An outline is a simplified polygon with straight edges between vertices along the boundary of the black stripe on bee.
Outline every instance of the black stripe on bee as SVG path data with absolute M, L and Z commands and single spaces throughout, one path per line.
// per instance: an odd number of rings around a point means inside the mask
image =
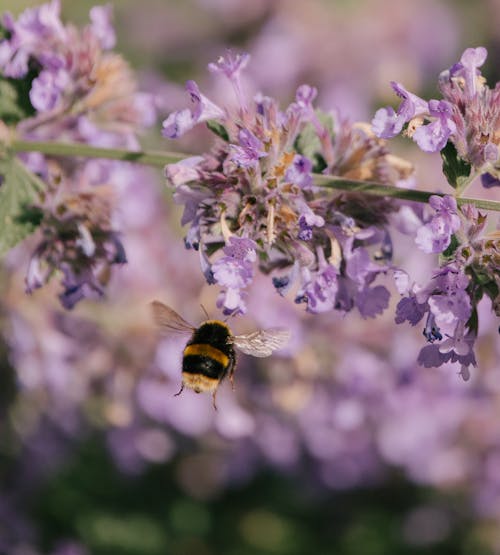
M 216 320 L 211 320 L 204 323 L 194 331 L 190 340 L 187 344 L 184 350 L 182 371 L 186 382 L 193 381 L 187 375 L 199 375 L 209 379 L 207 380 L 201 380 L 201 384 L 210 384 L 210 389 L 224 378 L 228 371 L 231 371 L 235 362 L 235 354 L 233 346 L 229 341 L 231 334 L 229 328 L 223 323 Z M 204 390 L 206 388 L 202 385 L 196 389 Z M 212 380 L 216 381 L 215 385 Z

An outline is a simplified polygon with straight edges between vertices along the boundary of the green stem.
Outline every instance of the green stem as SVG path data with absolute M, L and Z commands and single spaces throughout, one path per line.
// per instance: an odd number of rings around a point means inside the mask
M 9 145 L 10 149 L 16 152 L 38 152 L 54 156 L 68 156 L 111 159 L 162 167 L 167 164 L 181 161 L 191 155 L 180 153 L 157 151 L 139 151 L 135 152 L 126 150 L 96 147 L 78 143 L 65 143 L 13 140 Z M 327 188 L 395 198 L 403 200 L 427 203 L 431 195 L 445 196 L 442 193 L 405 189 L 373 182 L 350 180 L 340 177 L 315 174 L 314 181 L 316 185 Z M 500 201 L 486 200 L 473 198 L 459 197 L 457 201 L 458 205 L 473 204 L 479 209 L 496 211 L 500 211 Z
M 397 198 L 401 200 L 413 201 L 427 203 L 431 195 L 444 196 L 446 194 L 419 190 L 405 189 L 373 182 L 350 180 L 335 176 L 329 176 L 314 174 L 314 180 L 315 184 L 322 187 L 353 192 L 357 192 L 380 196 Z M 489 200 L 465 197 L 460 197 L 456 199 L 458 205 L 473 204 L 479 209 L 496 211 L 500 211 L 500 201 Z
M 178 162 L 189 155 L 160 151 L 132 151 L 120 149 L 96 147 L 81 143 L 67 143 L 13 140 L 9 145 L 10 149 L 16 152 L 38 152 L 49 155 L 56 156 L 69 156 L 89 158 L 100 158 L 132 162 L 161 167 L 167 164 Z

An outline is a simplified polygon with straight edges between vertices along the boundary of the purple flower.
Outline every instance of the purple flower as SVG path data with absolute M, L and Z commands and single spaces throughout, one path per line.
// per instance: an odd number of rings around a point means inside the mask
M 489 173 L 485 173 L 481 175 L 481 184 L 486 188 L 490 188 L 500 186 L 500 179 L 496 177 Z
M 36 110 L 40 112 L 44 112 L 52 110 L 57 106 L 61 99 L 63 92 L 69 81 L 69 75 L 64 71 L 52 72 L 45 70 L 40 73 L 38 77 L 33 80 L 29 95 L 31 103 Z
M 178 138 L 191 129 L 197 124 L 206 121 L 213 119 L 217 120 L 224 117 L 224 111 L 212 102 L 200 92 L 197 83 L 189 79 L 186 84 L 186 89 L 189 93 L 194 106 L 193 110 L 185 109 L 171 113 L 162 125 L 162 132 L 163 136 L 173 139 Z
M 85 298 L 95 300 L 101 298 L 104 294 L 104 290 L 90 270 L 86 270 L 76 274 L 68 264 L 63 264 L 61 267 L 63 274 L 62 284 L 65 291 L 58 296 L 64 308 L 71 310 L 81 300 Z
M 225 255 L 212 264 L 212 271 L 214 280 L 224 289 L 219 296 L 217 303 L 218 307 L 222 307 L 225 314 L 246 313 L 246 305 L 244 301 L 244 294 L 241 290 L 249 285 L 253 279 L 253 265 L 256 259 L 256 243 L 250 239 L 231 236 L 229 240 L 229 244 L 224 247 L 223 251 Z
M 65 30 L 60 19 L 60 0 L 53 0 L 39 7 L 27 9 L 20 15 L 17 21 L 7 12 L 3 17 L 3 27 L 12 34 L 9 39 L 4 39 L 0 44 L 0 68 L 6 77 L 18 78 L 22 77 L 28 72 L 28 61 L 30 56 L 37 53 L 40 44 L 50 44 L 51 39 L 64 37 Z
M 397 111 L 390 107 L 378 109 L 372 121 L 372 127 L 376 136 L 383 138 L 391 138 L 401 132 L 403 125 L 415 117 L 427 113 L 428 109 L 427 102 L 406 90 L 400 83 L 395 82 L 391 82 L 391 86 L 398 96 L 403 99 Z
M 233 79 L 239 76 L 240 72 L 246 67 L 250 59 L 250 55 L 247 53 L 237 54 L 230 50 L 228 50 L 224 56 L 222 55 L 218 58 L 216 63 L 209 63 L 208 66 L 209 71 L 216 73 L 222 73 L 229 79 Z
M 199 156 L 194 156 L 182 160 L 176 163 L 166 165 L 165 170 L 165 175 L 168 181 L 175 187 L 197 180 L 200 176 L 199 164 L 203 161 L 203 157 Z
M 479 47 L 475 48 L 467 48 L 462 55 L 459 63 L 455 64 L 450 70 L 450 77 L 462 77 L 465 82 L 465 90 L 469 98 L 473 97 L 476 93 L 477 89 L 476 83 L 477 77 L 480 73 L 478 70 L 484 63 L 487 57 L 487 50 L 483 47 Z
M 396 308 L 396 314 L 395 321 L 398 325 L 407 320 L 414 327 L 423 317 L 428 309 L 427 304 L 423 303 L 419 303 L 414 295 L 410 295 L 407 297 L 403 297 L 399 302 Z
M 390 294 L 386 287 L 380 285 L 372 287 L 365 287 L 356 294 L 354 302 L 360 313 L 363 318 L 375 318 L 377 315 L 382 314 L 389 305 Z
M 429 203 L 436 212 L 429 222 L 418 229 L 415 240 L 420 249 L 427 253 L 441 253 L 449 246 L 451 239 L 451 235 L 460 229 L 460 219 L 457 213 L 457 206 L 455 198 L 449 195 L 442 197 L 433 194 L 429 199 Z
M 456 130 L 456 125 L 452 119 L 453 113 L 453 107 L 449 102 L 445 101 L 429 100 L 429 115 L 438 119 L 428 124 L 418 127 L 413 134 L 413 138 L 420 148 L 426 152 L 436 152 L 442 150 L 446 144 L 449 138 Z
M 306 84 L 305 84 L 298 87 L 296 93 L 296 103 L 302 108 L 307 111 L 312 111 L 313 109 L 312 103 L 316 97 L 318 92 L 316 88 Z
M 307 312 L 320 313 L 335 309 L 338 286 L 337 277 L 339 273 L 338 269 L 325 261 L 318 270 L 298 293 L 296 302 L 304 297 L 304 301 L 307 302 Z
M 245 168 L 255 166 L 259 159 L 268 155 L 264 149 L 264 145 L 252 132 L 244 128 L 238 132 L 239 145 L 230 145 L 231 156 L 230 159 L 236 164 Z
M 439 345 L 435 344 L 431 344 L 425 346 L 421 349 L 417 359 L 418 364 L 426 368 L 438 367 L 451 360 L 452 356 L 451 352 L 446 353 L 442 353 L 439 349 Z
M 106 50 L 114 48 L 116 41 L 116 37 L 112 22 L 113 8 L 111 4 L 103 6 L 93 6 L 90 11 L 91 28 L 95 36 L 98 38 L 102 48 Z
M 192 113 L 188 108 L 171 113 L 162 124 L 162 136 L 173 139 L 178 138 L 195 126 L 198 122 L 194 120 Z
M 309 189 L 313 187 L 312 169 L 313 167 L 311 160 L 305 156 L 301 155 L 295 155 L 293 162 L 288 168 L 285 174 L 285 179 L 290 182 L 304 189 Z
M 403 118 L 391 107 L 387 107 L 385 108 L 381 108 L 376 111 L 371 123 L 373 131 L 377 137 L 386 138 L 390 138 L 395 136 L 400 133 L 405 122 Z
M 471 303 L 467 288 L 470 282 L 469 278 L 457 268 L 452 265 L 446 265 L 432 282 L 433 291 L 428 300 L 430 309 L 440 323 L 453 325 L 460 321 L 465 323 L 469 319 L 471 312 Z
M 460 374 L 466 382 L 470 377 L 469 366 L 477 366 L 477 364 L 473 348 L 476 337 L 472 332 L 466 333 L 464 322 L 459 322 L 455 328 L 453 336 L 449 336 L 446 340 L 438 344 L 426 345 L 420 352 L 418 358 L 418 363 L 427 368 L 440 366 L 446 362 L 458 362 L 461 366 Z
M 209 71 L 213 73 L 223 73 L 231 82 L 237 98 L 238 102 L 243 110 L 246 110 L 246 102 L 242 91 L 241 82 L 241 72 L 246 66 L 250 60 L 250 56 L 248 53 L 236 54 L 230 50 L 228 50 L 225 55 L 219 57 L 216 63 L 210 63 L 208 66 Z

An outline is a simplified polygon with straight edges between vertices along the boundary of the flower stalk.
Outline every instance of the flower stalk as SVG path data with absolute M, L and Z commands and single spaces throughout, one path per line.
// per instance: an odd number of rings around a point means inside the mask
M 16 152 L 35 152 L 55 156 L 67 156 L 116 160 L 132 162 L 146 165 L 162 167 L 167 164 L 178 162 L 188 157 L 186 153 L 180 153 L 160 151 L 131 151 L 126 149 L 97 147 L 79 143 L 44 141 L 31 141 L 15 139 L 9 143 L 9 150 Z M 429 191 L 405 189 L 378 183 L 347 179 L 340 177 L 314 174 L 314 183 L 319 186 L 338 190 L 355 192 L 378 196 L 385 196 L 402 200 L 427 203 L 431 195 L 443 196 L 444 194 Z M 456 197 L 457 205 L 473 204 L 477 209 L 496 211 L 500 212 L 500 201 L 482 199 L 466 197 Z

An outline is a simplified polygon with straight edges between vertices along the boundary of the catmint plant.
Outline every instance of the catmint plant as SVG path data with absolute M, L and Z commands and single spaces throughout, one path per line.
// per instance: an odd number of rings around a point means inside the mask
M 6 85 L 27 91 L 27 95 L 18 99 L 24 102 L 26 115 L 17 122 L 15 130 L 17 138 L 33 140 L 61 140 L 110 147 L 138 148 L 137 133 L 154 122 L 154 109 L 152 96 L 138 91 L 136 81 L 131 69 L 121 55 L 112 52 L 116 40 L 113 27 L 111 6 L 95 6 L 90 11 L 90 23 L 81 29 L 60 20 L 60 1 L 54 0 L 37 8 L 26 9 L 17 20 L 8 13 L 3 16 L 2 25 L 7 35 L 0 43 L 0 76 Z M 35 247 L 26 276 L 26 290 L 30 293 L 44 284 L 55 274 L 60 275 L 63 291 L 59 297 L 65 308 L 72 308 L 80 299 L 102 297 L 111 265 L 126 263 L 126 257 L 120 234 L 113 224 L 113 189 L 123 181 L 121 163 L 98 159 L 86 161 L 76 158 L 63 159 L 32 153 L 22 156 L 25 166 L 41 178 L 45 185 L 43 193 L 24 203 L 19 218 L 38 227 L 39 244 Z
M 309 85 L 302 85 L 297 89 L 294 102 L 282 111 L 275 99 L 260 94 L 248 99 L 242 86 L 241 73 L 249 61 L 249 55 L 228 52 L 215 63 L 209 64 L 209 70 L 232 84 L 236 105 L 220 107 L 201 93 L 195 82 L 189 80 L 186 86 L 193 106 L 170 114 L 163 124 L 163 136 L 172 139 L 178 138 L 198 123 L 206 122 L 217 136 L 212 152 L 167 165 L 165 171 L 177 203 L 184 205 L 182 224 L 190 224 L 185 240 L 186 247 L 198 250 L 202 269 L 208 282 L 218 284 L 221 288 L 218 304 L 226 314 L 246 313 L 245 291 L 252 281 L 254 264 L 271 277 L 278 294 L 290 294 L 296 303 L 305 304 L 307 311 L 314 313 L 336 310 L 347 312 L 356 307 L 364 317 L 374 317 L 388 307 L 389 293 L 384 285 L 374 285 L 375 280 L 391 268 L 390 236 L 387 227 L 389 215 L 397 210 L 397 204 L 390 201 L 351 194 L 332 195 L 314 184 L 313 172 L 359 179 L 372 180 L 395 185 L 411 178 L 411 165 L 388 153 L 384 141 L 374 136 L 368 126 L 350 124 L 335 113 L 323 113 L 315 109 L 313 103 L 318 91 Z

